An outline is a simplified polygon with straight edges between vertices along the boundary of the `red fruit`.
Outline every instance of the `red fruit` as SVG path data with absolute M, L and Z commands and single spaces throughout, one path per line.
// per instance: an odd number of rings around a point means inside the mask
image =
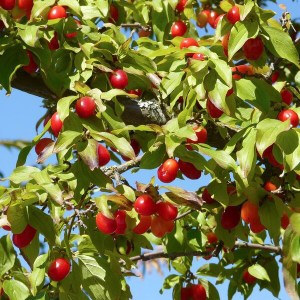
M 25 66 L 23 66 L 23 68 L 27 73 L 31 74 L 37 71 L 38 67 L 38 66 L 34 60 L 32 52 L 31 52 L 27 50 L 27 52 L 26 50 L 29 60 L 29 64 Z
M 236 193 L 236 187 L 235 186 L 230 184 L 230 185 L 227 186 L 227 193 L 228 195 L 232 195 Z
M 169 202 L 158 202 L 156 206 L 158 215 L 163 219 L 167 221 L 175 220 L 178 214 L 178 209 L 174 205 Z
M 290 222 L 289 220 L 289 216 L 285 213 L 284 212 L 281 218 L 281 227 L 284 229 L 286 229 L 288 226 Z
M 179 12 L 183 12 L 186 4 L 187 2 L 187 0 L 179 0 L 176 6 L 176 10 Z
M 182 173 L 183 174 L 190 179 L 199 179 L 201 176 L 201 170 L 198 170 L 192 163 L 179 160 L 178 162 L 179 168 Z
M 182 36 L 186 33 L 187 29 L 187 25 L 182 21 L 181 20 L 174 22 L 171 28 L 171 33 L 172 37 Z
M 224 53 L 228 58 L 228 46 L 230 35 L 230 33 L 229 33 L 225 35 L 222 40 L 222 44 Z
M 48 44 L 48 48 L 53 51 L 54 50 L 60 49 L 58 48 L 60 47 L 57 35 L 57 33 L 55 32 L 53 37 Z
M 213 118 L 218 118 L 222 116 L 223 115 L 223 111 L 218 108 L 208 99 L 207 102 L 206 107 L 209 115 Z
M 127 214 L 125 210 L 117 210 L 114 215 L 116 221 L 117 227 L 115 231 L 115 234 L 125 234 L 126 229 L 127 227 L 126 220 L 126 216 Z
M 33 5 L 33 0 L 18 0 L 18 7 L 23 10 L 27 10 L 27 11 L 32 9 Z
M 265 183 L 264 188 L 266 191 L 271 192 L 277 190 L 277 186 L 272 183 L 268 181 L 268 182 Z
M 223 18 L 225 14 L 222 14 L 220 15 L 216 18 L 212 27 L 215 29 L 217 28 L 218 24 L 222 18 Z
M 55 142 L 50 138 L 44 138 L 40 139 L 38 143 L 35 146 L 35 151 L 37 154 L 38 156 L 50 143 Z
M 206 300 L 206 291 L 204 287 L 200 284 L 194 284 L 191 286 L 192 292 L 192 299 L 197 300 Z
M 64 6 L 56 5 L 51 8 L 48 13 L 48 20 L 57 19 L 66 18 L 67 16 L 66 10 Z
M 221 216 L 221 224 L 224 229 L 228 229 L 228 230 L 232 229 L 238 225 L 240 221 L 241 211 L 241 210 L 240 206 L 227 206 Z
M 216 28 L 214 27 L 215 21 L 217 19 L 218 15 L 219 14 L 215 11 L 211 10 L 208 16 L 208 22 L 212 28 Z
M 146 216 L 140 215 L 140 222 L 133 228 L 133 232 L 137 234 L 144 234 L 149 229 L 151 225 L 152 217 L 150 216 Z
M 163 219 L 159 216 L 153 216 L 152 218 L 151 227 L 151 231 L 155 236 L 159 238 L 163 237 L 166 233 L 168 233 L 172 231 L 175 225 L 174 226 L 174 221 L 167 221 Z
M 277 167 L 283 170 L 284 168 L 284 166 L 278 162 L 275 158 L 273 154 L 273 145 L 270 146 L 266 149 L 265 150 L 262 155 L 262 157 L 267 159 L 271 165 L 274 165 L 272 166 Z
M 70 271 L 70 266 L 71 268 L 69 261 L 63 258 L 57 258 L 51 263 L 48 269 L 48 275 L 51 280 L 56 281 L 61 281 L 68 275 Z
M 194 53 L 192 57 L 192 59 L 194 59 L 204 61 L 205 60 L 205 56 L 201 53 Z
M 209 244 L 216 244 L 218 242 L 218 238 L 214 232 L 210 232 L 206 234 L 207 238 Z
M 119 12 L 117 8 L 117 7 L 112 4 L 110 6 L 110 14 L 111 18 L 110 16 L 109 21 L 112 23 L 116 23 L 118 21 L 119 17 Z
M 258 214 L 257 218 L 250 223 L 250 230 L 254 233 L 258 233 L 262 232 L 265 228 L 263 224 L 261 223 L 259 215 Z
M 280 75 L 280 72 L 279 71 L 275 71 L 272 75 L 271 78 L 271 82 L 274 83 L 277 81 Z
M 25 228 L 22 233 L 17 234 L 13 234 L 12 240 L 14 245 L 19 248 L 23 248 L 30 244 L 31 242 L 34 238 L 36 233 L 36 229 L 34 228 L 28 224 L 27 224 Z
M 112 87 L 120 89 L 125 89 L 125 88 L 128 84 L 128 77 L 125 71 L 124 71 L 120 69 L 116 69 L 118 70 L 114 70 L 114 71 L 110 76 L 110 82 L 112 86 Z
M 226 94 L 226 97 L 231 96 L 229 95 L 233 94 L 234 91 L 232 87 L 231 89 L 228 90 Z
M 151 34 L 152 33 L 151 30 L 147 30 L 141 29 L 138 31 L 138 35 L 141 39 L 141 37 L 149 37 Z
M 143 93 L 144 92 L 140 89 L 133 89 L 128 91 L 129 94 L 133 94 L 138 96 L 141 97 Z
M 197 24 L 200 28 L 204 28 L 207 24 L 208 20 L 208 14 L 210 13 L 205 13 L 205 11 L 201 11 L 203 12 L 198 13 L 197 18 Z
M 237 66 L 230 68 L 232 69 L 232 73 L 237 72 L 238 72 L 245 75 L 252 75 L 254 74 L 254 70 L 253 70 L 252 66 L 246 65 L 241 65 Z M 238 80 L 242 78 L 243 77 L 239 74 L 233 74 L 233 79 Z
M 181 290 L 181 296 L 180 300 L 193 300 L 192 292 L 192 288 L 191 287 L 193 286 L 189 286 L 185 287 L 182 287 Z
M 289 119 L 292 127 L 297 127 L 299 124 L 299 119 L 298 115 L 295 111 L 288 109 L 287 110 L 283 110 L 279 113 L 277 118 L 281 121 L 283 122 Z
M 236 22 L 240 21 L 240 13 L 239 8 L 238 6 L 234 6 L 227 12 L 226 16 L 228 20 L 231 24 L 235 24 Z
M 173 181 L 177 177 L 177 173 L 179 169 L 179 165 L 177 161 L 175 159 L 171 158 L 169 159 L 167 159 L 159 168 L 157 173 L 159 180 L 165 183 L 169 183 Z
M 66 32 L 65 37 L 70 39 L 72 38 L 75 38 L 77 36 L 77 32 L 76 31 L 74 32 L 67 33 Z M 81 25 L 80 21 L 79 21 L 76 19 L 74 19 L 74 20 L 77 25 L 77 27 Z
M 243 203 L 241 210 L 241 217 L 246 223 L 250 223 L 254 221 L 255 221 L 258 216 L 258 206 L 252 202 L 248 200 L 247 201 Z
M 57 137 L 59 133 L 62 129 L 63 125 L 62 121 L 61 121 L 57 112 L 56 112 L 52 115 L 51 120 L 51 128 L 54 135 L 55 136 Z
M 140 150 L 140 146 L 137 140 L 133 139 L 131 139 L 130 145 L 131 145 L 133 149 L 136 156 L 139 154 Z M 128 161 L 130 160 L 130 158 L 122 155 L 123 160 Z
M 15 0 L 1 0 L 0 2 L 0 6 L 5 10 L 12 10 L 15 6 Z
M 86 97 L 82 97 L 76 101 L 76 103 L 75 108 L 76 112 L 80 118 L 88 118 L 94 115 L 95 115 L 96 109 L 96 105 L 95 100 L 91 97 L 84 96 Z
M 192 129 L 193 129 L 196 134 L 197 138 L 197 140 L 192 140 L 188 138 L 187 137 L 186 143 L 192 144 L 205 143 L 207 140 L 207 130 L 205 128 L 198 125 L 194 125 Z M 188 150 L 192 150 L 192 147 L 190 145 L 186 145 L 186 147 Z
M 288 105 L 290 105 L 293 101 L 293 96 L 292 92 L 286 89 L 284 89 L 281 91 L 281 95 L 282 101 Z
M 185 38 L 181 41 L 180 45 L 180 49 L 188 48 L 192 46 L 194 46 L 198 47 L 199 45 L 197 41 L 195 39 L 191 38 Z M 193 56 L 193 53 L 187 53 L 186 56 L 191 57 Z
M 262 54 L 264 50 L 264 45 L 260 37 L 258 37 L 251 39 L 247 40 L 243 47 L 243 51 L 245 56 L 248 60 L 258 60 Z
M 7 231 L 11 231 L 11 227 L 8 225 L 4 225 L 3 224 L 2 229 Z
M 110 160 L 110 154 L 107 148 L 101 144 L 98 144 L 97 150 L 98 160 L 99 166 L 101 167 L 107 164 Z
M 202 196 L 203 201 L 208 204 L 212 204 L 212 203 L 216 202 L 211 196 L 211 195 L 206 187 L 203 191 Z
M 148 216 L 149 216 L 155 213 L 156 213 L 157 209 L 156 204 L 152 198 L 152 197 L 146 194 L 143 194 L 137 198 L 134 204 L 134 209 L 137 210 L 135 211 L 141 215 Z
M 256 278 L 249 273 L 248 270 L 249 269 L 245 270 L 244 269 L 243 275 L 242 277 L 245 283 L 250 284 L 254 284 L 256 282 Z
M 96 216 L 96 225 L 99 230 L 100 231 L 105 234 L 111 234 L 115 232 L 117 228 L 117 223 L 115 219 L 107 217 L 100 212 L 98 212 L 98 213 Z

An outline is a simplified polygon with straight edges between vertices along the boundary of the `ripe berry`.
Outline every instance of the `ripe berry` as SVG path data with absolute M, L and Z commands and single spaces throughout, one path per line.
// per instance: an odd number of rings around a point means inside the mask
M 18 7 L 23 10 L 27 10 L 27 11 L 32 9 L 33 5 L 33 0 L 18 0 Z
M 141 97 L 143 93 L 144 92 L 140 89 L 131 89 L 133 90 L 129 90 L 128 92 L 129 94 L 138 95 L 136 96 Z
M 247 201 L 243 203 L 241 210 L 241 217 L 246 223 L 250 223 L 254 221 L 255 221 L 258 216 L 258 206 L 252 202 L 248 200 Z
M 176 10 L 179 12 L 183 12 L 186 4 L 187 2 L 187 0 L 179 0 L 176 6 Z
M 76 103 L 75 108 L 76 112 L 80 118 L 88 118 L 94 115 L 96 111 L 96 105 L 95 100 L 91 97 L 90 97 L 84 96 L 86 97 L 82 97 L 76 101 Z
M 133 232 L 137 234 L 144 234 L 149 229 L 151 225 L 152 217 L 150 216 L 146 216 L 140 215 L 140 222 L 133 228 Z
M 179 160 L 178 162 L 179 168 L 182 173 L 183 174 L 190 179 L 199 179 L 201 176 L 201 170 L 198 170 L 192 163 Z
M 98 160 L 99 166 L 101 167 L 107 164 L 110 160 L 110 154 L 107 148 L 101 144 L 98 144 L 97 150 Z
M 224 229 L 228 229 L 228 230 L 232 229 L 238 225 L 240 221 L 241 212 L 240 214 L 240 212 L 241 210 L 239 206 L 227 206 L 221 216 L 221 224 Z
M 218 24 L 222 18 L 223 18 L 225 14 L 222 14 L 220 15 L 216 18 L 212 27 L 215 29 L 217 28 Z
M 174 228 L 174 221 L 167 221 L 162 218 L 159 216 L 153 216 L 152 218 L 151 227 L 151 231 L 156 237 L 160 238 L 164 236 L 167 233 L 171 232 Z
M 64 6 L 56 5 L 51 8 L 48 13 L 48 20 L 57 19 L 66 18 L 67 16 L 66 10 Z
M 218 238 L 214 232 L 210 232 L 206 234 L 207 238 L 209 244 L 216 244 L 218 242 Z
M 0 2 L 0 6 L 5 10 L 12 10 L 15 6 L 15 0 L 1 0 Z
M 246 65 L 240 65 L 231 68 L 232 72 L 233 73 L 237 72 L 243 74 L 248 75 L 252 75 L 254 74 L 254 70 L 253 70 L 252 66 Z M 243 77 L 239 74 L 233 74 L 233 78 L 233 79 L 238 80 L 242 78 Z
M 264 50 L 264 45 L 260 37 L 258 37 L 251 39 L 247 40 L 243 47 L 243 51 L 245 56 L 248 60 L 258 60 L 262 54 Z
M 3 224 L 2 229 L 7 231 L 11 231 L 11 227 L 8 225 L 4 225 Z
M 62 129 L 63 125 L 62 121 L 61 121 L 57 112 L 56 112 L 52 115 L 51 120 L 51 128 L 54 135 L 55 136 L 57 137 L 59 133 Z
M 206 291 L 204 287 L 200 284 L 194 284 L 191 286 L 192 292 L 192 299 L 197 300 L 206 300 L 207 296 L 206 295 Z
M 185 23 L 183 21 L 179 20 L 179 21 L 174 22 L 171 28 L 171 33 L 172 37 L 182 36 L 186 33 L 187 29 L 187 27 Z
M 256 277 L 252 276 L 248 271 L 248 269 L 247 269 L 245 270 L 244 271 L 242 277 L 244 282 L 248 284 L 254 284 L 256 281 Z
M 169 159 L 167 159 L 159 168 L 157 173 L 159 180 L 165 183 L 169 183 L 173 181 L 177 177 L 177 173 L 179 169 L 179 165 L 177 161 L 175 159 L 171 158 Z
M 279 113 L 277 118 L 281 121 L 283 122 L 289 119 L 292 127 L 297 127 L 299 124 L 299 119 L 298 115 L 295 111 L 288 109 L 287 110 L 283 110 Z
M 70 32 L 65 34 L 65 37 L 69 39 L 75 38 L 77 36 L 77 32 L 75 30 L 74 32 Z M 74 19 L 75 23 L 76 23 L 77 27 L 81 25 L 80 21 L 79 21 L 76 19 Z
M 159 216 L 163 219 L 167 221 L 175 220 L 178 214 L 178 209 L 174 205 L 169 202 L 160 202 L 156 204 L 157 208 L 157 212 Z
M 29 61 L 28 65 L 24 66 L 23 65 L 23 69 L 28 73 L 31 74 L 37 71 L 38 67 L 38 66 L 34 60 L 32 52 L 31 52 L 27 50 L 27 55 L 29 59 Z
M 185 38 L 181 41 L 180 45 L 180 49 L 188 48 L 192 46 L 194 46 L 198 47 L 199 45 L 197 41 L 195 39 L 191 38 Z M 193 56 L 193 53 L 187 53 L 186 56 L 191 57 Z
M 273 154 L 273 145 L 270 146 L 266 149 L 265 150 L 262 155 L 262 157 L 267 159 L 271 165 L 274 165 L 272 166 L 277 167 L 283 170 L 284 168 L 284 166 L 278 162 L 275 158 Z
M 192 57 L 192 59 L 204 61 L 205 60 L 205 56 L 201 53 L 194 53 Z
M 55 31 L 53 38 L 49 41 L 48 46 L 49 49 L 53 51 L 59 49 L 60 46 L 59 43 L 57 35 L 57 34 Z
M 280 94 L 281 94 L 282 101 L 288 105 L 290 105 L 293 101 L 293 95 L 291 91 L 286 89 L 283 89 Z
M 222 40 L 222 44 L 224 53 L 228 58 L 228 46 L 230 35 L 230 33 L 229 33 L 225 35 Z
M 70 271 L 70 266 L 71 268 L 69 261 L 63 258 L 57 258 L 51 263 L 48 269 L 48 275 L 51 280 L 56 281 L 61 281 L 68 275 Z
M 100 231 L 105 234 L 111 234 L 115 232 L 117 228 L 117 223 L 115 219 L 113 218 L 106 217 L 105 215 L 100 212 L 96 215 L 96 225 L 99 230 Z
M 148 216 L 149 216 L 155 213 L 156 213 L 157 209 L 156 204 L 152 198 L 152 197 L 146 194 L 143 194 L 137 198 L 134 204 L 134 209 L 137 210 L 135 211 L 141 215 Z
M 111 18 L 110 16 L 109 21 L 112 23 L 116 23 L 118 21 L 119 17 L 119 12 L 117 8 L 117 7 L 112 4 L 110 6 L 110 14 Z
M 208 20 L 208 14 L 203 11 L 197 14 L 197 24 L 200 28 L 204 28 L 207 24 Z
M 12 240 L 14 245 L 19 248 L 23 248 L 30 244 L 30 243 L 34 238 L 36 233 L 36 229 L 31 226 L 28 223 L 22 233 L 17 234 L 13 234 Z
M 192 295 L 192 291 L 191 284 L 190 286 L 182 287 L 180 293 L 181 293 L 181 297 L 180 300 L 189 300 L 193 299 Z
M 117 227 L 115 231 L 115 234 L 124 234 L 126 230 L 127 226 L 126 221 L 126 216 L 127 214 L 125 210 L 117 210 L 114 215 L 116 221 Z
M 114 70 L 114 71 L 110 76 L 110 82 L 112 86 L 112 87 L 120 89 L 125 89 L 125 88 L 128 84 L 128 77 L 125 71 L 124 71 L 120 69 L 116 69 L 118 70 Z
M 259 215 L 258 215 L 256 219 L 252 220 L 250 224 L 250 230 L 254 233 L 258 233 L 262 232 L 265 228 L 265 226 L 261 223 Z
M 288 226 L 290 222 L 289 220 L 289 216 L 285 213 L 284 212 L 281 218 L 281 227 L 284 229 L 286 229 Z
M 211 194 L 209 192 L 207 188 L 206 187 L 203 191 L 202 196 L 203 201 L 208 204 L 211 204 L 216 202 L 211 196 Z
M 209 115 L 213 118 L 218 118 L 222 116 L 223 115 L 223 111 L 218 108 L 208 99 L 207 102 L 206 107 Z
M 234 6 L 227 12 L 227 16 L 226 14 L 228 20 L 231 24 L 235 24 L 236 22 L 240 21 L 240 13 L 239 8 L 238 6 Z
M 266 191 L 271 192 L 277 190 L 277 186 L 271 182 L 269 182 L 269 181 L 265 183 L 264 188 Z
M 208 22 L 212 28 L 214 28 L 215 20 L 217 19 L 218 15 L 218 13 L 216 11 L 212 10 L 211 10 L 208 16 Z
M 197 125 L 194 125 L 192 129 L 193 129 L 197 137 L 197 140 L 192 140 L 188 138 L 187 137 L 186 143 L 192 144 L 205 143 L 207 140 L 207 130 L 203 127 L 200 126 L 196 124 Z M 192 147 L 190 145 L 186 145 L 186 147 L 188 150 L 192 150 Z
M 272 75 L 271 78 L 271 82 L 274 83 L 277 81 L 280 75 L 280 72 L 276 70 Z
M 38 156 L 50 143 L 55 142 L 50 138 L 44 138 L 40 139 L 38 143 L 35 146 L 35 151 L 37 154 Z

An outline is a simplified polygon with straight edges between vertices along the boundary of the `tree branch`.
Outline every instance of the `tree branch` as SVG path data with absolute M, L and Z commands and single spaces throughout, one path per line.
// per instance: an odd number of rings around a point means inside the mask
M 164 258 L 171 259 L 171 260 L 175 259 L 179 257 L 202 256 L 206 256 L 211 255 L 215 252 L 213 251 L 197 251 L 183 252 L 179 252 L 167 253 L 163 251 L 158 251 L 154 252 L 151 252 L 132 257 L 130 258 L 132 262 L 141 260 L 144 261 L 148 261 L 153 259 Z M 255 244 L 244 242 L 236 242 L 235 244 L 235 248 L 242 248 L 244 247 L 253 249 L 264 250 L 264 251 L 273 252 L 277 254 L 281 254 L 282 250 L 280 247 L 272 246 L 261 244 Z

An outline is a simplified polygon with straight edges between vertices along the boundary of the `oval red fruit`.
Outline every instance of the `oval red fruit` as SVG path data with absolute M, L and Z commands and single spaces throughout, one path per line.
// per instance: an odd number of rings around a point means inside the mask
M 228 230 L 232 229 L 237 226 L 240 222 L 241 212 L 241 210 L 239 206 L 227 206 L 221 216 L 221 224 L 223 228 Z
M 35 146 L 35 151 L 37 154 L 38 156 L 50 143 L 55 142 L 50 138 L 44 138 L 40 139 L 38 143 Z
M 264 45 L 260 37 L 258 37 L 251 39 L 247 40 L 243 47 L 243 51 L 245 56 L 248 60 L 258 60 L 262 54 L 264 50 Z
M 288 109 L 286 110 L 282 110 L 278 115 L 278 119 L 283 122 L 289 119 L 292 127 L 297 127 L 299 124 L 299 119 L 298 115 L 295 111 Z
M 187 26 L 183 21 L 179 20 L 175 22 L 174 22 L 171 28 L 171 33 L 172 37 L 182 36 L 186 33 L 187 29 Z
M 23 248 L 30 244 L 31 242 L 34 238 L 36 233 L 36 229 L 34 228 L 28 224 L 27 224 L 25 228 L 22 233 L 17 234 L 13 234 L 12 240 L 14 245 L 19 248 Z
M 101 167 L 107 164 L 110 160 L 110 154 L 107 148 L 101 144 L 98 144 L 97 150 L 98 160 L 99 166 Z
M 55 136 L 57 137 L 59 133 L 62 129 L 63 125 L 63 123 L 60 119 L 58 113 L 59 112 L 56 112 L 52 115 L 51 120 L 51 128 L 54 135 Z
M 127 227 L 126 220 L 126 216 L 127 214 L 125 210 L 117 210 L 114 215 L 117 225 L 117 227 L 115 231 L 115 234 L 125 234 L 126 229 Z
M 165 183 L 169 183 L 173 181 L 177 177 L 177 173 L 179 169 L 179 167 L 178 163 L 175 159 L 171 158 L 169 159 L 167 159 L 159 168 L 157 173 L 159 180 Z
M 246 270 L 244 270 L 242 277 L 244 282 L 246 282 L 248 284 L 254 284 L 256 282 L 256 278 L 249 273 L 247 268 Z
M 228 11 L 226 16 L 228 20 L 231 24 L 235 24 L 236 22 L 240 21 L 240 13 L 239 8 L 238 6 L 234 6 Z
M 179 12 L 183 12 L 186 4 L 188 0 L 179 0 L 176 6 L 176 10 Z
M 128 84 L 128 77 L 125 71 L 124 71 L 120 69 L 116 69 L 118 70 L 114 70 L 112 74 L 111 72 L 110 78 L 110 82 L 112 86 L 113 87 L 119 89 L 125 89 L 125 88 Z
M 69 274 L 71 266 L 70 265 L 69 261 L 63 258 L 57 258 L 51 263 L 48 269 L 48 275 L 51 280 L 56 281 L 61 281 Z
M 35 61 L 33 56 L 32 52 L 31 52 L 27 50 L 27 55 L 29 59 L 29 61 L 28 65 L 24 66 L 23 65 L 23 69 L 28 73 L 31 74 L 36 72 L 38 68 L 38 66 Z
M 216 107 L 213 103 L 213 102 L 208 99 L 206 105 L 207 110 L 209 115 L 213 118 L 218 118 L 222 116 L 223 115 L 223 111 Z
M 66 18 L 67 16 L 66 10 L 64 6 L 56 5 L 51 8 L 48 13 L 48 20 L 57 19 Z
M 133 232 L 137 234 L 144 234 L 149 229 L 151 225 L 152 217 L 150 216 L 146 216 L 140 215 L 140 222 L 133 228 Z
M 290 90 L 286 89 L 283 89 L 280 94 L 281 94 L 282 101 L 288 105 L 290 105 L 293 101 L 293 94 Z
M 136 200 L 134 204 L 134 209 L 137 210 L 135 211 L 141 215 L 148 216 L 149 216 L 155 213 L 156 213 L 157 209 L 156 204 L 152 198 L 152 197 L 146 194 L 139 196 Z
M 157 212 L 160 217 L 167 221 L 175 220 L 178 214 L 178 210 L 176 206 L 175 206 L 169 202 L 160 202 L 158 203 L 157 204 Z
M 117 223 L 115 219 L 106 217 L 105 215 L 100 212 L 96 215 L 96 225 L 99 230 L 100 231 L 105 234 L 111 234 L 115 232 L 117 228 Z
M 96 105 L 95 101 L 92 97 L 84 96 L 86 97 L 82 97 L 76 101 L 76 103 L 75 108 L 76 112 L 80 118 L 88 118 L 94 115 L 95 115 L 96 109 Z
M 182 173 L 183 174 L 190 179 L 199 179 L 201 176 L 201 170 L 198 170 L 192 163 L 179 160 L 178 162 L 179 168 Z

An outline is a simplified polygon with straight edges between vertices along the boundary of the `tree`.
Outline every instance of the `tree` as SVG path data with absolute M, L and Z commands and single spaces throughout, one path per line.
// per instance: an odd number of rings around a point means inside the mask
M 166 257 L 175 273 L 165 278 L 164 289 L 173 289 L 174 299 L 219 299 L 218 291 L 206 277 L 216 277 L 219 284 L 229 279 L 228 299 L 238 291 L 248 297 L 256 284 L 268 290 L 276 297 L 280 291 L 278 263 L 282 264 L 285 288 L 291 299 L 299 299 L 297 279 L 299 268 L 300 177 L 299 84 L 299 41 L 296 37 L 297 23 L 292 21 L 288 11 L 284 12 L 279 22 L 275 20 L 273 12 L 264 8 L 267 1 L 236 3 L 230 0 L 201 2 L 188 0 L 150 1 L 60 1 L 0 0 L 0 66 L 0 85 L 9 93 L 15 88 L 43 98 L 43 104 L 47 111 L 37 124 L 41 132 L 30 142 L 5 142 L 4 146 L 21 148 L 15 169 L 0 189 L 1 226 L 12 233 L 0 238 L 0 292 L 12 299 L 130 299 L 130 286 L 125 282 L 136 262 Z M 198 180 L 203 174 L 212 178 L 207 186 L 199 186 L 195 180 L 193 192 L 171 184 L 175 179 Z M 194 274 L 189 270 L 196 256 L 206 258 L 219 257 L 218 263 L 206 263 Z M 40 167 L 26 165 L 26 157 L 34 147 Z M 129 170 L 137 174 L 137 184 L 131 187 L 122 174 Z M 153 172 L 153 179 L 146 183 L 138 175 L 142 168 Z M 200 36 L 197 30 L 209 26 L 214 29 L 214 36 Z M 57 156 L 57 165 L 46 163 L 50 156 Z M 28 268 L 23 267 L 21 257 L 27 261 Z M 161 250 L 153 250 L 153 245 L 159 245 Z

